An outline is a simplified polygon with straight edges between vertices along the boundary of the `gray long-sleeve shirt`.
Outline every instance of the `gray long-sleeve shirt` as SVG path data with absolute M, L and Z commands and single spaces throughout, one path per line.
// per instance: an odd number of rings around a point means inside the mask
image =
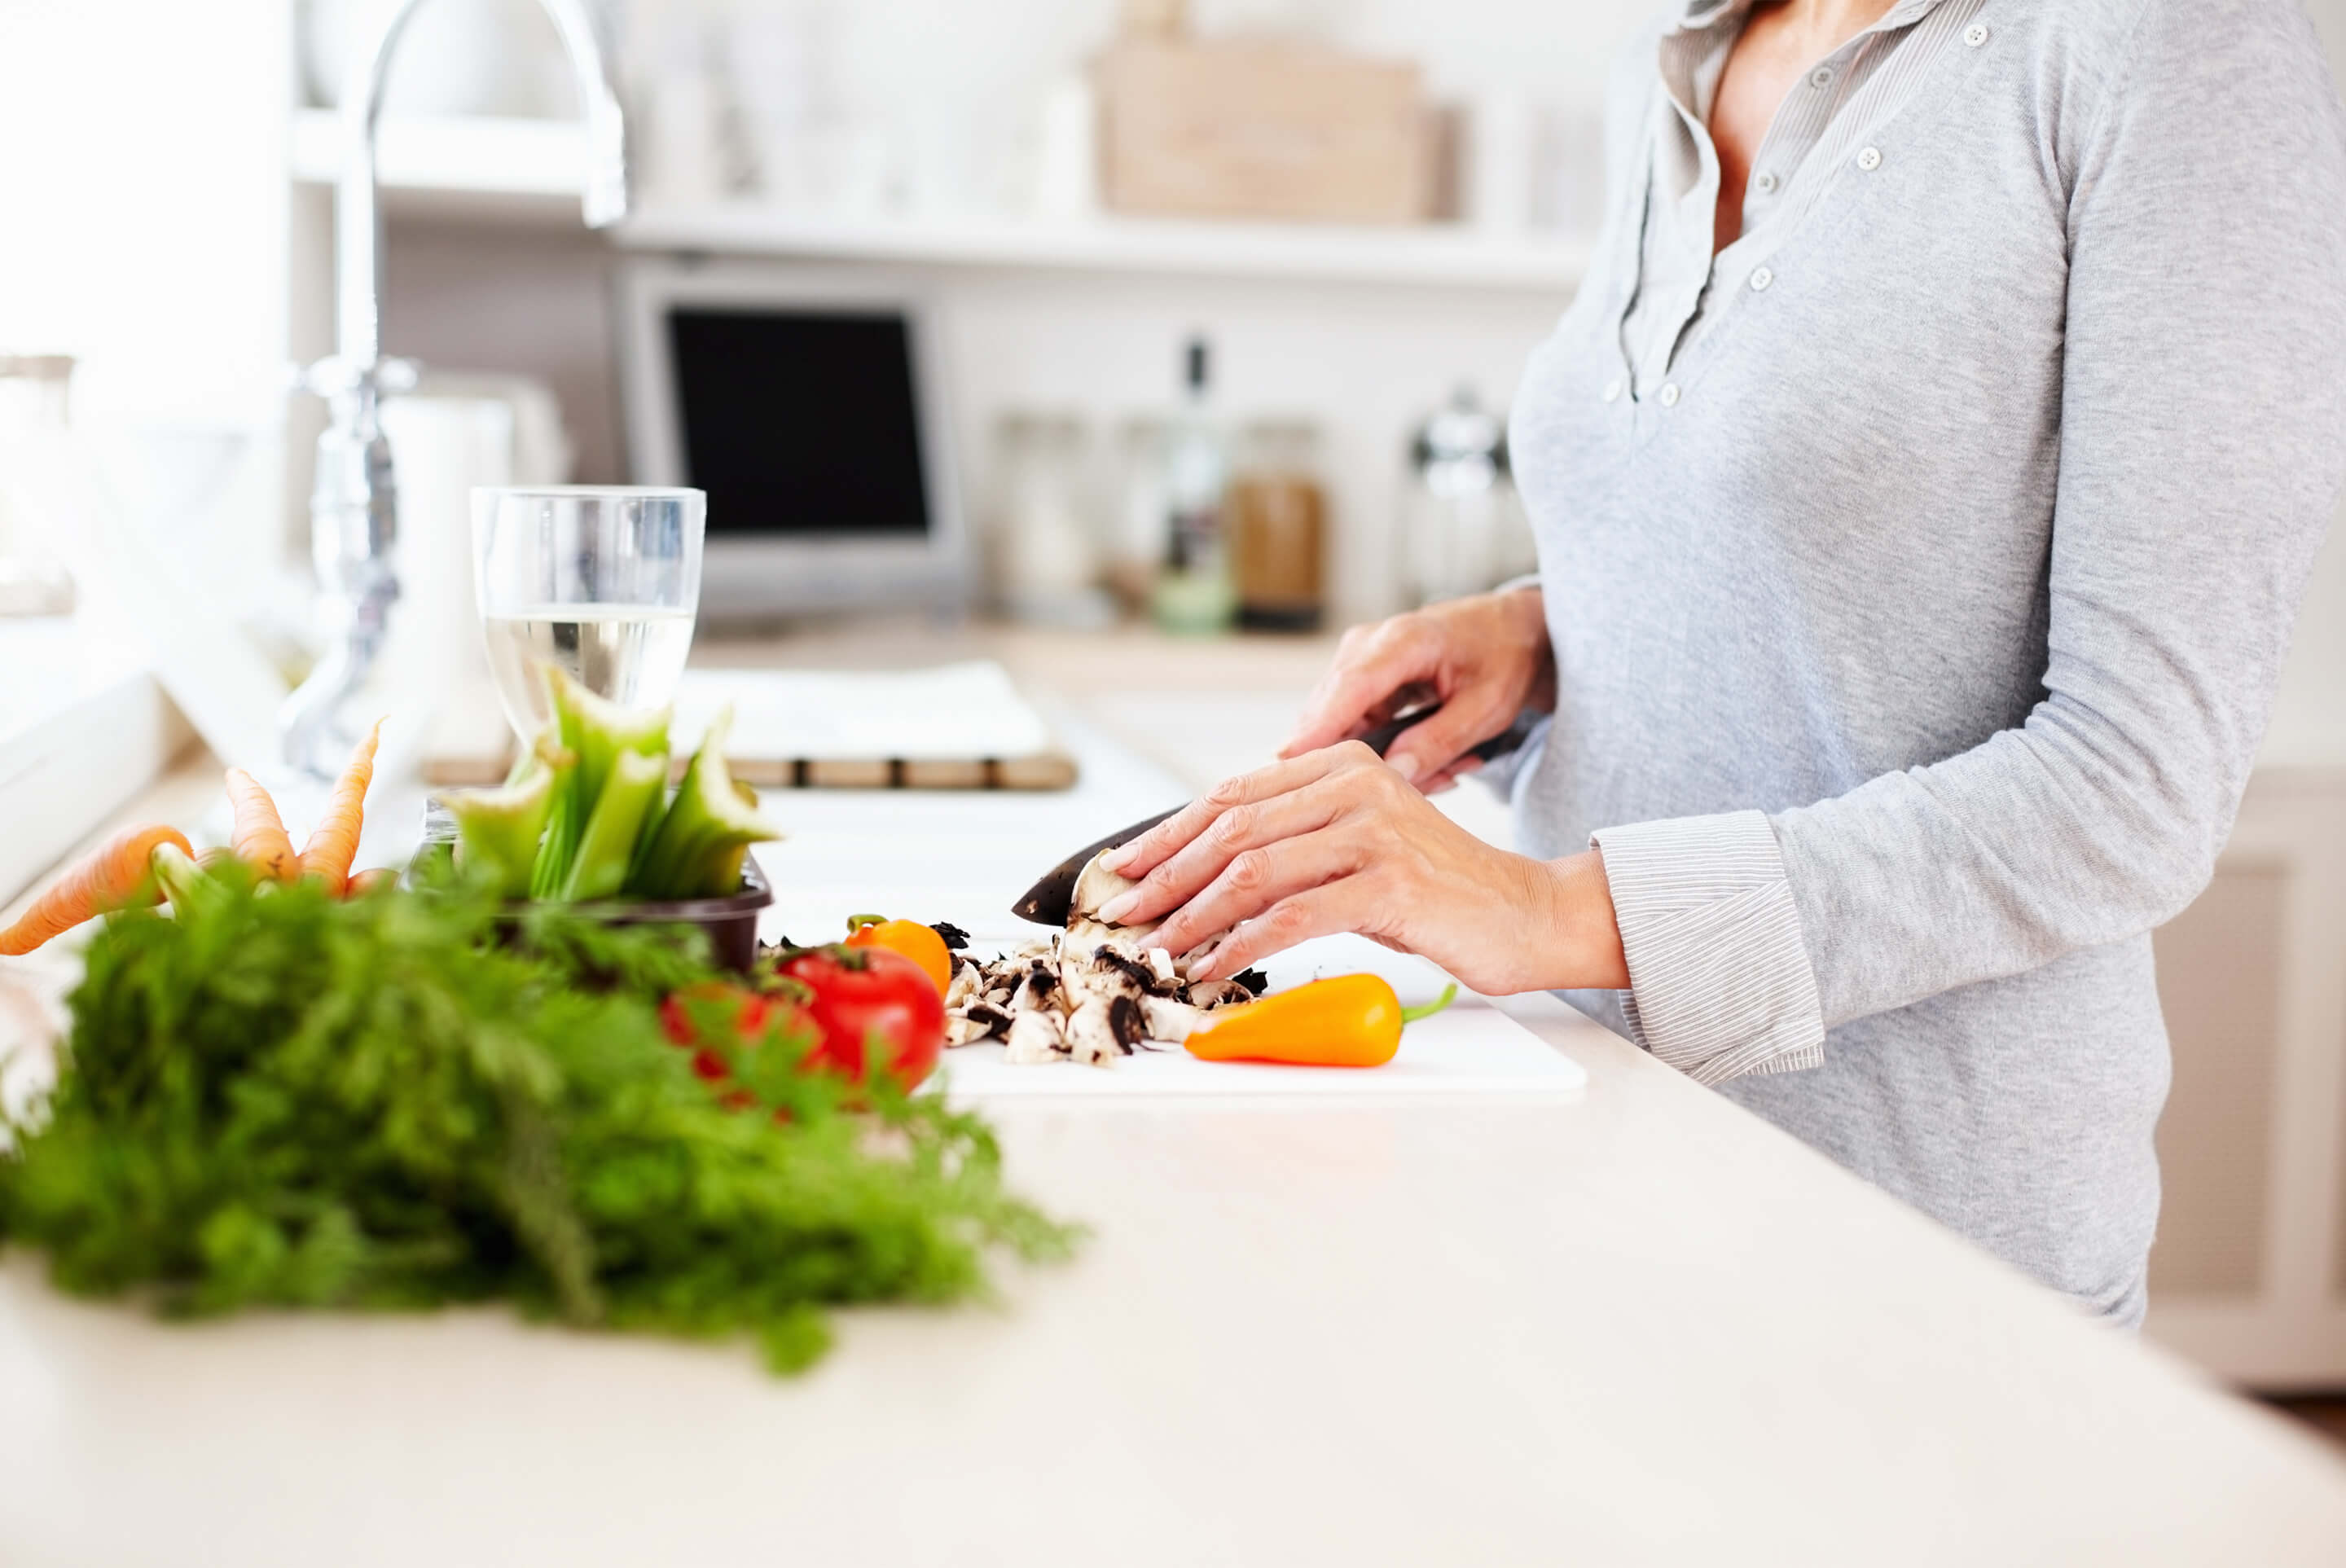
M 2169 1073 L 2147 934 L 2200 890 L 2234 818 L 2304 581 L 2346 472 L 2346 127 L 2311 32 L 2290 0 L 1905 0 L 1902 51 L 1953 5 L 1962 29 L 1903 62 L 1901 90 L 1831 116 L 1778 178 L 1784 199 L 1712 263 L 1698 223 L 1675 231 L 1704 250 L 1668 302 L 1687 331 L 1627 332 L 1642 286 L 1688 270 L 1645 221 L 1674 136 L 1695 137 L 1695 180 L 1716 180 L 1716 158 L 1664 81 L 1664 36 L 1649 36 L 1617 70 L 1608 102 L 1609 218 L 1590 277 L 1525 373 L 1510 439 L 1535 529 L 1560 692 L 1556 720 L 1514 779 L 1524 847 L 1551 857 L 1599 842 L 1622 928 L 1633 989 L 1573 998 L 1653 1051 L 2046 1281 L 2121 1320 L 2137 1320 L 2158 1190 L 2151 1138 Z

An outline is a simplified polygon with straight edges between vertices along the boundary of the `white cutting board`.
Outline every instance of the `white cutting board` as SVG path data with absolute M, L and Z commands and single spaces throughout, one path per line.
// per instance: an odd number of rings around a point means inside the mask
M 1102 1068 L 1068 1063 L 1014 1066 L 1005 1061 L 1005 1046 L 988 1043 L 947 1050 L 935 1080 L 953 1100 L 1216 1098 L 1331 1099 L 1476 1096 L 1556 1098 L 1577 1095 L 1586 1085 L 1583 1068 L 1506 1015 L 1476 998 L 1464 997 L 1444 1012 L 1408 1025 L 1394 1060 L 1378 1068 L 1328 1068 L 1200 1061 L 1181 1050 L 1136 1053 Z M 1366 972 L 1384 974 L 1406 1005 L 1432 1000 L 1446 982 L 1435 967 L 1356 937 L 1331 937 L 1307 942 L 1265 965 L 1273 993 L 1322 975 Z

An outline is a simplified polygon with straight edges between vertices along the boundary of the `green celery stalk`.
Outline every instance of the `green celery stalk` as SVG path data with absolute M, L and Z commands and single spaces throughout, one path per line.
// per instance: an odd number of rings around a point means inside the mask
M 533 877 L 532 894 L 540 899 L 557 898 L 570 885 L 581 842 L 618 756 L 628 753 L 667 758 L 670 708 L 633 710 L 596 695 L 555 665 L 542 667 L 560 743 L 577 759 L 575 770 L 556 794 L 545 844 Z
M 665 815 L 638 854 L 625 886 L 632 897 L 674 900 L 725 896 L 738 891 L 747 846 L 781 837 L 758 811 L 754 793 L 734 781 L 722 751 L 733 717 L 729 708 L 711 724 Z
M 575 860 L 561 896 L 566 902 L 611 898 L 621 891 L 651 814 L 660 803 L 668 771 L 667 756 L 622 750 L 614 759 L 609 776 L 580 837 Z
M 517 781 L 499 789 L 450 791 L 441 799 L 455 820 L 459 834 L 454 860 L 461 874 L 482 880 L 506 900 L 532 897 L 534 872 L 559 787 L 569 770 L 569 755 L 551 746 L 550 738 L 542 738 L 528 765 L 519 770 Z

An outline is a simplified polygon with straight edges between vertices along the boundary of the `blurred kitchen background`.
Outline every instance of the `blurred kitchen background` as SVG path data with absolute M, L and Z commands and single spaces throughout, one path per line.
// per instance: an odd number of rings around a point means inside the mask
M 381 133 L 385 348 L 420 368 L 384 415 L 401 472 L 403 590 L 388 662 L 433 691 L 468 692 L 474 669 L 465 494 L 476 483 L 689 483 L 709 489 L 711 558 L 699 661 L 851 665 L 984 654 L 1073 702 L 1193 783 L 1260 759 L 1346 625 L 1499 582 L 1531 564 L 1503 440 L 1522 361 L 1569 302 L 1603 212 L 1599 107 L 1606 66 L 1647 7 L 1582 0 L 601 0 L 628 119 L 634 211 L 611 230 L 579 222 L 586 149 L 556 35 L 535 0 L 428 0 L 392 62 Z M 87 826 L 207 724 L 201 693 L 295 677 L 319 656 L 307 501 L 324 407 L 292 374 L 334 349 L 334 185 L 347 142 L 334 107 L 378 0 L 0 0 L 0 820 Z M 2162 1137 L 2170 1196 L 2153 1276 L 2155 1336 L 2260 1389 L 2346 1388 L 2346 545 L 2332 538 L 2238 833 L 2214 889 L 2160 939 L 2177 1087 Z M 457 696 L 409 761 L 457 771 L 503 738 L 493 707 Z M 21 829 L 0 850 L 0 898 L 46 865 L 54 836 Z M 2319 0 L 2333 63 L 2346 56 L 2346 0 Z

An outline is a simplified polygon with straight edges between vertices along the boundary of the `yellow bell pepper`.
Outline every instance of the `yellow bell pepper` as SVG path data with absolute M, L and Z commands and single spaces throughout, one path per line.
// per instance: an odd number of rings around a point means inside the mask
M 1197 1058 L 1211 1061 L 1255 1061 L 1309 1065 L 1373 1067 L 1388 1063 L 1396 1054 L 1404 1024 L 1442 1011 L 1454 999 L 1458 987 L 1450 984 L 1435 1002 L 1417 1008 L 1402 1008 L 1391 984 L 1379 975 L 1363 973 L 1324 979 L 1218 1013 L 1214 1023 L 1187 1037 L 1184 1047 Z
M 913 961 L 928 975 L 941 995 L 949 991 L 954 967 L 951 953 L 944 939 L 933 927 L 909 920 L 892 920 L 875 915 L 861 914 L 849 917 L 848 947 L 877 946 L 892 950 Z

